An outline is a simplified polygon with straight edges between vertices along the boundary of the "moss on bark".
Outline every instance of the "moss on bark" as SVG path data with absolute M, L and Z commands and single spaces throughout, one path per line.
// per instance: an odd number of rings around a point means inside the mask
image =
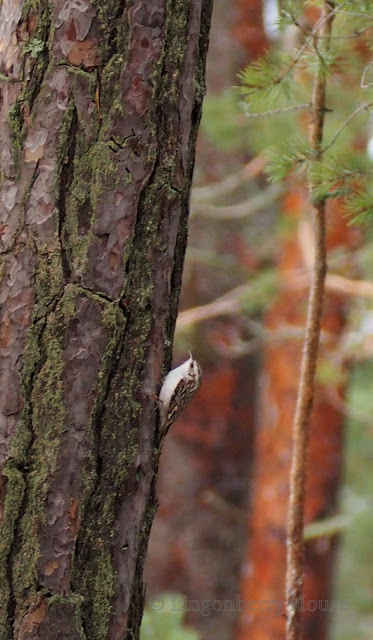
M 16 376 L 6 362 L 6 371 L 11 388 L 8 413 L 3 415 L 8 447 L 2 469 L 0 499 L 3 513 L 0 555 L 0 624 L 5 639 L 26 640 L 30 631 L 45 640 L 60 626 L 71 640 L 138 639 L 143 605 L 142 568 L 156 504 L 154 488 L 159 453 L 156 449 L 157 409 L 154 398 L 170 359 L 187 233 L 188 202 L 195 143 L 201 104 L 206 32 L 211 7 L 208 1 L 137 0 L 129 7 L 123 2 L 92 3 L 88 12 L 61 17 L 43 0 L 28 0 L 24 8 L 24 66 L 19 80 L 20 88 L 7 117 L 15 175 L 7 176 L 17 188 L 12 245 L 3 264 L 2 282 L 6 309 L 17 296 L 24 313 L 13 317 L 14 352 L 20 355 Z M 85 31 L 86 37 L 74 40 L 74 30 Z M 95 53 L 87 63 L 84 45 Z M 66 41 L 75 45 L 75 58 L 66 47 Z M 25 162 L 25 140 L 32 156 Z

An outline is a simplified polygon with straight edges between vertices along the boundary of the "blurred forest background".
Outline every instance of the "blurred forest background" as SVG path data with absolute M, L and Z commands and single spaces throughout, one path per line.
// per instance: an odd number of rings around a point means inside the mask
M 269 50 L 286 50 L 301 46 L 303 34 L 319 19 L 317 3 L 304 4 L 300 26 L 276 31 L 277 3 L 267 0 L 215 0 L 208 64 L 207 93 L 199 139 L 192 197 L 189 241 L 175 345 L 175 365 L 184 360 L 189 347 L 202 365 L 205 378 L 200 392 L 166 439 L 158 482 L 159 508 L 153 527 L 145 576 L 148 602 L 163 594 L 181 594 L 189 601 L 232 601 L 238 593 L 244 601 L 283 601 L 284 595 L 287 508 L 292 419 L 295 405 L 312 251 L 309 207 L 304 176 L 293 174 L 274 184 L 266 176 L 269 146 L 292 138 L 296 129 L 307 133 L 307 114 L 300 110 L 264 118 L 248 117 L 238 90 L 238 73 Z M 373 280 L 373 237 L 371 224 L 351 225 L 343 192 L 328 200 L 328 279 L 311 435 L 306 516 L 307 534 L 305 600 L 338 601 L 332 612 L 326 613 L 321 606 L 305 612 L 305 640 L 367 640 L 373 627 L 373 527 L 371 489 L 373 478 Z M 367 15 L 367 2 L 348 3 L 350 10 L 338 18 L 334 33 L 345 36 L 328 91 L 328 135 L 331 140 L 358 106 L 369 99 L 373 41 L 373 15 Z M 187 609 L 185 620 L 189 630 L 181 628 L 182 614 L 149 607 L 145 616 L 144 637 L 171 639 L 197 640 L 276 640 L 284 637 L 284 611 L 212 611 L 209 616 Z M 343 145 L 369 162 L 373 130 L 366 112 L 352 119 L 343 131 Z M 296 78 L 300 87 L 308 84 L 307 69 Z M 361 34 L 355 23 L 362 15 L 367 21 Z

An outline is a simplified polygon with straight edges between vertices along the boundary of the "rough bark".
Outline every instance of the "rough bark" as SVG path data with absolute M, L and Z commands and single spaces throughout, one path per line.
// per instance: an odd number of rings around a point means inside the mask
M 212 0 L 147 0 L 92 2 L 21 0 L 18 4 L 2 3 L 0 21 L 3 26 L 0 54 L 1 106 L 1 319 L 0 460 L 1 466 L 0 639 L 106 639 L 138 638 L 142 609 L 142 565 L 156 504 L 153 492 L 158 453 L 154 448 L 157 413 L 152 393 L 156 393 L 170 357 L 187 233 L 188 202 L 196 135 L 204 90 L 204 69 Z

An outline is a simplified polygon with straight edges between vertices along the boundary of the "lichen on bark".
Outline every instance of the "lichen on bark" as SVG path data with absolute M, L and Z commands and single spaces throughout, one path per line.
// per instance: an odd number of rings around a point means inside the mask
M 16 50 L 12 37 L 0 54 L 0 64 L 4 72 L 1 123 L 1 170 L 4 225 L 0 293 L 2 297 L 0 370 L 3 380 L 0 416 L 0 493 L 2 544 L 0 551 L 0 624 L 4 640 L 49 639 L 58 627 L 71 639 L 138 638 L 143 603 L 142 566 L 155 506 L 154 485 L 159 453 L 154 447 L 158 412 L 152 395 L 157 392 L 170 358 L 187 232 L 188 201 L 196 135 L 202 99 L 202 81 L 211 8 L 209 0 L 112 2 L 50 3 L 45 0 L 20 1 L 9 24 L 9 34 L 18 35 Z

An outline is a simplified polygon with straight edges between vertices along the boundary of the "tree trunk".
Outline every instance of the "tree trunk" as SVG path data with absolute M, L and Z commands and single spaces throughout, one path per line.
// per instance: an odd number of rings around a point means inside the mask
M 14 4 L 3 2 L 0 9 L 1 131 L 1 280 L 0 499 L 0 639 L 138 639 L 143 605 L 142 566 L 155 507 L 154 482 L 159 452 L 154 447 L 158 416 L 154 399 L 170 357 L 187 233 L 188 202 L 196 136 L 204 90 L 204 70 L 212 0 L 137 0 L 118 2 L 20 0 Z
M 286 546 L 289 470 L 292 441 L 292 418 L 296 402 L 306 309 L 307 286 L 294 286 L 300 274 L 305 274 L 305 261 L 312 258 L 312 237 L 310 228 L 304 225 L 303 212 L 307 210 L 307 201 L 303 191 L 290 182 L 291 189 L 285 198 L 284 205 L 289 224 L 294 228 L 288 235 L 280 251 L 279 270 L 282 285 L 277 298 L 266 316 L 267 333 L 273 331 L 273 341 L 268 343 L 264 356 L 253 490 L 253 500 L 250 518 L 250 537 L 246 564 L 244 568 L 241 589 L 246 608 L 242 612 L 238 640 L 278 640 L 285 637 L 284 584 L 286 569 Z M 345 297 L 328 291 L 325 298 L 319 359 L 319 376 L 316 383 L 310 435 L 305 520 L 309 523 L 335 515 L 341 474 L 343 447 L 343 400 L 346 389 L 347 370 L 345 363 L 336 359 L 346 321 Z M 304 604 L 303 608 L 304 640 L 327 640 L 329 626 L 336 536 L 307 540 L 305 551 Z M 344 249 L 351 250 L 359 245 L 360 233 L 347 225 L 343 200 L 329 200 L 327 211 L 327 243 L 329 251 Z M 276 339 L 276 331 L 285 331 L 282 340 Z

